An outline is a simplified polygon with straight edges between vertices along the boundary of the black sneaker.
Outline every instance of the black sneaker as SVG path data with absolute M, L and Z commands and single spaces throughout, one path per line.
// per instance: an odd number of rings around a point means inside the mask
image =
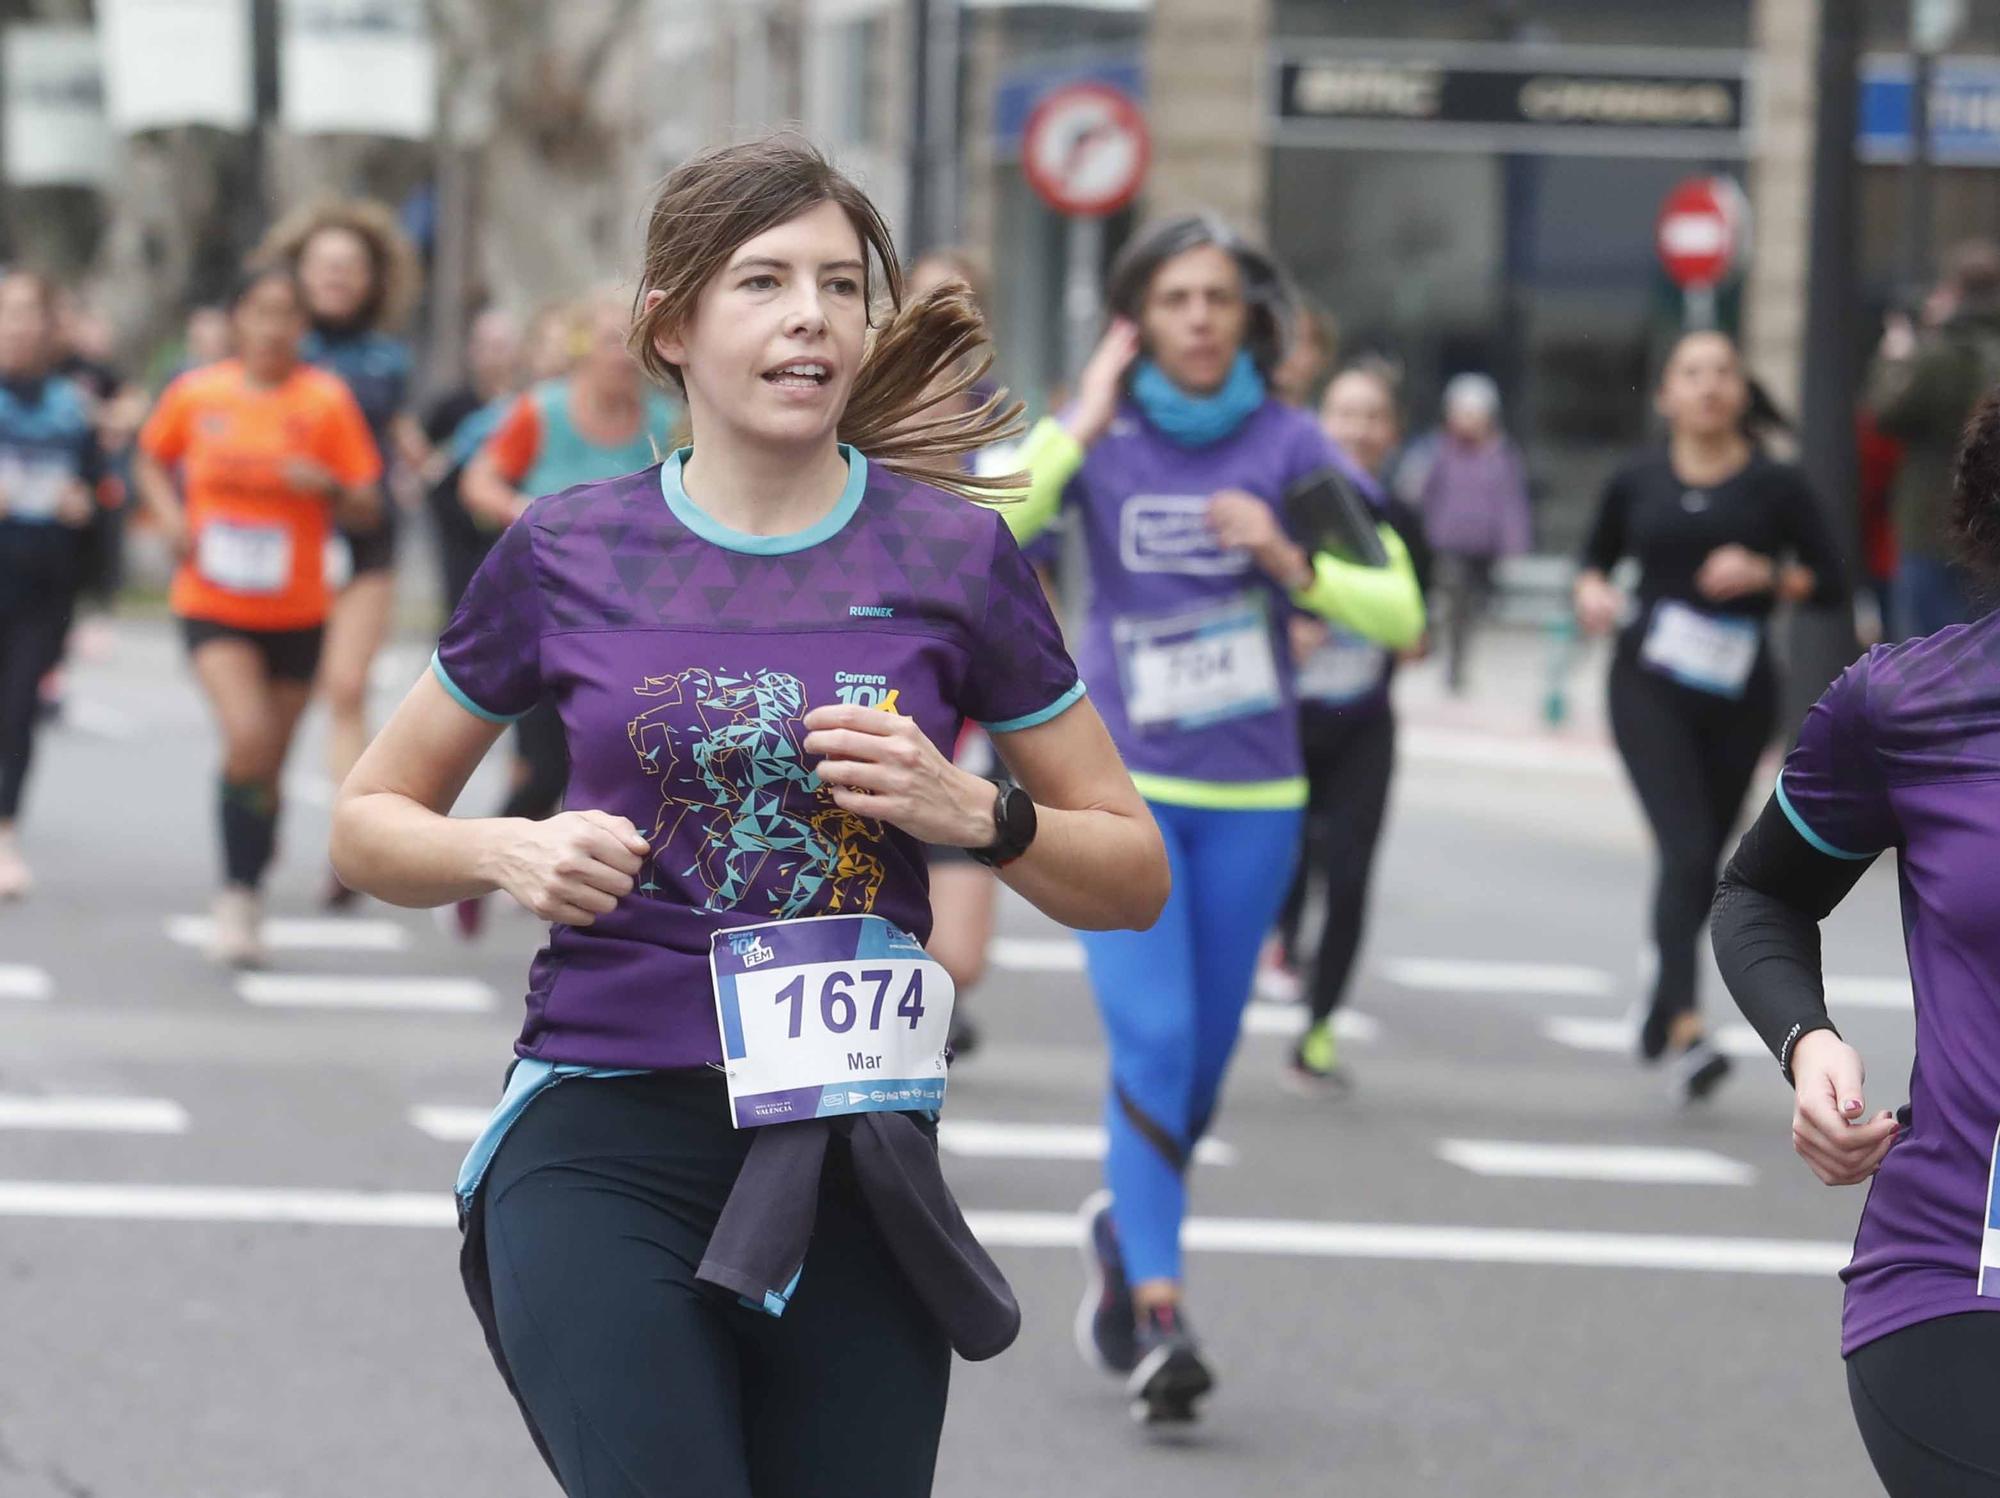
M 1088 1365 L 1109 1373 L 1129 1374 L 1138 1362 L 1136 1320 L 1112 1222 L 1110 1192 L 1101 1189 L 1086 1200 L 1078 1211 L 1083 1230 L 1081 1248 L 1087 1282 L 1075 1321 L 1075 1334 L 1078 1351 Z
M 1213 1389 L 1216 1379 L 1205 1361 L 1180 1309 L 1175 1306 L 1155 1306 L 1138 1323 L 1138 1361 L 1127 1383 L 1133 1419 L 1147 1426 L 1184 1425 L 1197 1419 L 1196 1403 Z
M 1683 1104 L 1699 1103 L 1709 1097 L 1733 1069 L 1732 1061 L 1704 1037 L 1696 1040 L 1680 1051 L 1672 1066 L 1672 1094 Z
M 954 1061 L 968 1057 L 978 1049 L 982 1036 L 978 1027 L 956 1007 L 950 1023 L 947 1039 L 947 1047 Z

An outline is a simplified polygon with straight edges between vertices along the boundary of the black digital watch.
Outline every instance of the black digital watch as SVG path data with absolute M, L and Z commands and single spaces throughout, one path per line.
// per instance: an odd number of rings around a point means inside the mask
M 995 869 L 1002 868 L 1023 856 L 1032 844 L 1037 832 L 1037 812 L 1033 800 L 1025 790 L 1010 781 L 994 781 L 996 793 L 994 808 L 995 838 L 987 847 L 967 849 L 969 856 L 979 863 Z

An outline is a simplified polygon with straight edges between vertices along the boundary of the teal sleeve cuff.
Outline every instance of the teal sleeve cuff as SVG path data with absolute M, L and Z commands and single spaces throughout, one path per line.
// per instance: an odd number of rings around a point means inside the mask
M 1034 727 L 1052 720 L 1063 713 L 1086 695 L 1085 684 L 1080 679 L 1046 707 L 1035 712 L 996 722 L 983 722 L 979 725 L 989 733 L 1010 733 Z
M 527 714 L 521 713 L 508 715 L 491 712 L 478 704 L 454 682 L 442 662 L 440 655 L 435 650 L 430 663 L 432 673 L 449 696 L 461 707 L 476 717 L 488 723 L 505 726 L 513 723 Z
M 1775 785 L 1775 796 L 1784 815 L 1804 840 L 1819 852 L 1841 860 L 1865 862 L 1875 857 L 1875 853 L 1851 852 L 1833 845 L 1815 832 L 1792 804 L 1785 790 L 1782 771 Z

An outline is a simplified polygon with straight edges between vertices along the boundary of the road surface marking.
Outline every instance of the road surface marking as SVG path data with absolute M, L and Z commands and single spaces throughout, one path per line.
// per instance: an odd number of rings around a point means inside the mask
M 45 1131 L 78 1131 L 159 1134 L 185 1133 L 189 1117 L 179 1104 L 164 1099 L 104 1096 L 0 1094 L 0 1130 Z
M 1555 1016 L 1543 1021 L 1543 1031 L 1548 1038 L 1572 1049 L 1609 1054 L 1636 1054 L 1637 1035 L 1632 1024 L 1628 1019 L 1575 1016 Z M 1710 1042 L 1727 1055 L 1740 1058 L 1768 1056 L 1768 1052 L 1759 1038 L 1748 1026 L 1738 1024 L 1724 1027 L 1709 1036 Z
M 1308 1011 L 1302 1004 L 1254 1001 L 1245 1008 L 1243 1028 L 1244 1034 L 1295 1039 L 1304 1031 Z M 1335 1037 L 1345 1041 L 1367 1044 L 1379 1038 L 1381 1026 L 1372 1015 L 1344 1009 L 1336 1012 L 1333 1025 Z
M 43 969 L 17 964 L 0 964 L 0 1000 L 46 1001 L 54 996 L 54 984 L 51 975 Z
M 1394 983 L 1405 988 L 1439 992 L 1607 997 L 1617 992 L 1613 975 L 1598 968 L 1564 964 L 1424 958 L 1390 959 L 1377 965 L 1380 973 Z
M 993 939 L 989 947 L 989 960 L 994 967 L 1008 971 L 1050 973 L 1082 973 L 1087 969 L 1082 946 L 1072 938 L 1011 937 L 1001 936 Z
M 270 950 L 400 952 L 410 947 L 409 930 L 390 920 L 319 918 L 274 918 L 265 920 L 260 927 L 263 944 Z M 213 941 L 214 921 L 203 915 L 181 915 L 169 918 L 165 928 L 171 941 L 205 951 Z
M 244 1002 L 267 1007 L 334 1008 L 452 1012 L 482 1012 L 494 1007 L 494 993 L 489 986 L 476 980 L 457 978 L 365 977 L 344 975 L 250 974 L 238 978 L 235 991 Z
M 939 1145 L 946 1153 L 971 1158 L 1096 1161 L 1105 1157 L 1108 1136 L 1100 1126 L 1018 1123 L 947 1119 L 939 1125 Z M 1239 1157 L 1235 1148 L 1218 1139 L 1204 1139 L 1196 1147 L 1197 1161 L 1225 1166 L 1236 1164 Z
M 1852 1255 L 1845 1242 L 1481 1228 L 1464 1226 L 1193 1218 L 1185 1224 L 1183 1243 L 1190 1251 L 1290 1257 L 1634 1269 L 1822 1277 L 1836 1272 Z M 207 1187 L 17 1180 L 0 1182 L 0 1217 L 171 1222 L 285 1223 L 326 1226 L 451 1228 L 457 1221 L 450 1193 Z M 965 1215 L 974 1232 L 991 1247 L 1075 1250 L 1079 1235 L 1074 1212 L 971 1211 Z
M 1708 1150 L 1691 1148 L 1555 1144 L 1498 1140 L 1448 1139 L 1438 1142 L 1437 1153 L 1444 1160 L 1481 1176 L 1659 1184 L 1749 1185 L 1757 1178 L 1753 1167 Z

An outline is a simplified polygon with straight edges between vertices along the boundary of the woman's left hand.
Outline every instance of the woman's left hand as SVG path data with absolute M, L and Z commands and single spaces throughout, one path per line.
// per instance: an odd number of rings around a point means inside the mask
M 1708 553 L 1696 576 L 1696 587 L 1707 600 L 1719 602 L 1772 591 L 1778 582 L 1778 569 L 1773 559 L 1731 542 Z
M 993 784 L 951 764 L 912 719 L 883 709 L 830 704 L 813 710 L 803 719 L 808 732 L 803 745 L 806 754 L 822 756 L 816 769 L 838 806 L 854 815 L 889 822 L 921 841 L 939 846 L 986 847 L 996 836 Z
M 1206 514 L 1207 524 L 1219 547 L 1248 552 L 1262 570 L 1290 590 L 1304 585 L 1311 580 L 1310 562 L 1304 551 L 1285 534 L 1272 507 L 1263 500 L 1242 490 L 1224 489 L 1210 497 Z

